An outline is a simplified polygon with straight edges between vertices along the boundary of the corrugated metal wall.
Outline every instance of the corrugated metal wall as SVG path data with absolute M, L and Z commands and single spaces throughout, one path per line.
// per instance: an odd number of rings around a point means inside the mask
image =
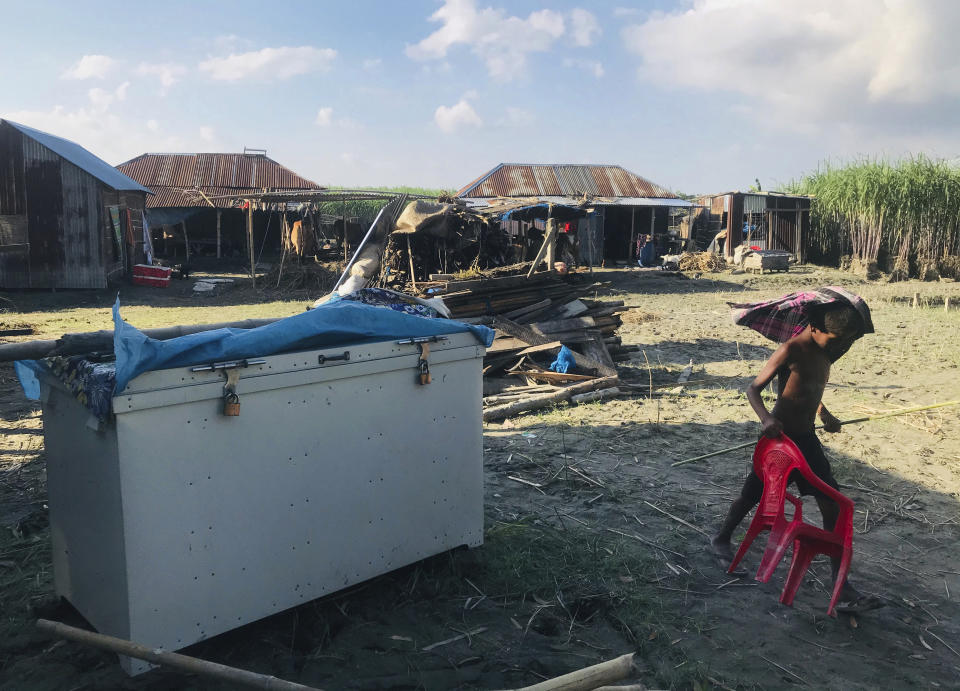
M 106 279 L 102 264 L 100 236 L 98 230 L 102 225 L 103 206 L 100 202 L 100 186 L 94 178 L 65 160 L 61 160 L 60 170 L 62 183 L 63 205 L 62 222 L 60 236 L 64 253 L 59 275 L 56 279 L 59 288 L 106 288 Z
M 24 178 L 23 152 L 20 132 L 4 122 L 0 127 L 0 286 L 11 287 L 29 286 L 28 260 L 29 256 L 29 245 Z
M 14 128 L 3 127 L 0 131 L 0 210 L 0 288 L 101 288 L 106 286 L 106 273 L 104 265 L 104 242 L 105 214 L 103 194 L 106 189 L 100 181 Z M 124 193 L 124 197 L 132 195 L 138 209 L 143 207 L 142 194 Z M 135 237 L 142 237 L 142 228 L 134 226 Z
M 29 238 L 29 287 L 49 288 L 59 287 L 57 280 L 65 255 L 60 236 L 62 220 L 62 184 L 60 176 L 60 159 L 47 148 L 24 136 L 22 142 L 25 173 L 26 204 Z

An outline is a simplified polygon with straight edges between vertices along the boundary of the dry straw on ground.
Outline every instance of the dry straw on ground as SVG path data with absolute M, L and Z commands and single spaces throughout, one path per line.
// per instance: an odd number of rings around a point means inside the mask
M 685 271 L 720 272 L 727 268 L 725 261 L 718 255 L 708 252 L 693 253 L 689 252 L 685 252 L 681 256 L 678 263 L 680 270 Z

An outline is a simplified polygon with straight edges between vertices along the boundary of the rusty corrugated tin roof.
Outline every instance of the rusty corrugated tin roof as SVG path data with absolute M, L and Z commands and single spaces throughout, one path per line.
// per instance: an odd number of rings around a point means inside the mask
M 500 197 L 534 197 L 547 196 L 578 197 L 586 194 L 603 197 L 674 198 L 674 194 L 668 190 L 619 166 L 607 165 L 581 165 L 559 164 L 537 165 L 503 163 L 458 191 L 457 196 L 473 198 Z
M 152 190 L 156 194 L 148 199 L 147 208 L 210 206 L 211 201 L 215 207 L 228 208 L 233 204 L 230 200 L 215 199 L 222 196 L 259 193 L 268 190 L 318 190 L 324 188 L 302 177 L 263 154 L 197 153 L 193 154 L 145 154 L 117 166 L 121 172 Z

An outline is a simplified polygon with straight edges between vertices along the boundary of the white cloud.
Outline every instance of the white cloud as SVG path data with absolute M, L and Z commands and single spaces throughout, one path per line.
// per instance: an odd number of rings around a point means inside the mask
M 116 60 L 108 56 L 96 54 L 82 56 L 79 61 L 66 70 L 60 77 L 66 79 L 83 80 L 95 78 L 96 79 L 103 79 L 118 65 Z
M 955 28 L 960 22 L 960 4 L 935 0 L 902 1 L 836 0 L 695 0 L 686 10 L 656 14 L 623 30 L 624 45 L 641 58 L 640 79 L 681 88 L 738 94 L 767 125 L 803 132 L 836 131 L 839 125 L 856 122 L 861 129 L 895 127 L 906 133 L 920 118 L 926 125 L 954 123 L 960 113 L 960 54 L 955 47 Z M 682 37 L 683 50 L 676 49 Z
M 563 59 L 563 65 L 566 67 L 577 68 L 581 69 L 591 74 L 598 79 L 604 76 L 605 72 L 604 68 L 601 62 L 597 61 L 568 58 Z
M 570 12 L 571 34 L 575 45 L 583 47 L 590 46 L 601 33 L 601 29 L 597 20 L 593 14 L 585 10 L 579 8 L 575 8 Z
M 528 53 L 549 51 L 566 32 L 566 23 L 562 13 L 550 10 L 534 11 L 525 18 L 509 15 L 504 10 L 491 7 L 477 9 L 475 0 L 448 0 L 428 19 L 442 26 L 418 43 L 406 47 L 406 55 L 417 60 L 439 60 L 445 58 L 452 47 L 459 45 L 467 46 L 484 61 L 491 76 L 503 80 L 514 79 L 525 72 Z M 583 10 L 574 10 L 570 15 L 579 19 L 578 32 L 574 40 L 577 44 L 594 34 L 588 23 L 594 16 Z
M 199 136 L 189 139 L 163 132 L 156 121 L 129 120 L 113 111 L 94 106 L 71 109 L 59 105 L 49 110 L 37 111 L 28 110 L 2 113 L 0 116 L 76 142 L 110 163 L 119 163 L 147 151 L 180 151 L 199 150 L 201 142 Z
M 621 17 L 638 16 L 642 14 L 642 12 L 639 8 L 618 6 L 613 9 L 613 15 L 616 17 Z
M 331 65 L 337 54 L 333 49 L 308 46 L 292 47 L 264 48 L 257 51 L 229 55 L 225 57 L 211 57 L 199 63 L 198 69 L 206 73 L 215 80 L 234 81 L 245 79 L 285 79 L 295 76 L 312 72 L 329 70 Z
M 536 116 L 531 111 L 524 109 L 510 106 L 506 108 L 506 116 L 498 124 L 515 127 L 529 127 L 536 123 Z
M 363 69 L 367 71 L 376 71 L 381 67 L 382 63 L 382 59 L 378 58 L 371 58 L 363 60 L 362 65 Z
M 215 129 L 209 126 L 201 126 L 199 129 L 199 135 L 201 140 L 207 143 L 213 142 L 216 138 Z
M 332 121 L 333 107 L 321 107 L 318 111 L 315 120 L 315 124 L 319 126 L 324 127 L 331 125 Z
M 125 100 L 127 90 L 131 82 L 124 82 L 112 91 L 108 91 L 99 87 L 95 87 L 88 90 L 88 97 L 94 110 L 101 112 L 106 110 L 116 101 L 121 101 Z
M 136 73 L 141 76 L 152 76 L 157 78 L 162 88 L 161 94 L 165 94 L 167 90 L 180 80 L 181 76 L 187 72 L 187 68 L 183 65 L 174 63 L 151 63 L 141 62 L 136 69 Z
M 481 127 L 483 122 L 468 100 L 474 98 L 476 93 L 468 92 L 454 106 L 440 106 L 435 110 L 434 121 L 440 130 L 446 133 L 452 133 L 464 127 Z

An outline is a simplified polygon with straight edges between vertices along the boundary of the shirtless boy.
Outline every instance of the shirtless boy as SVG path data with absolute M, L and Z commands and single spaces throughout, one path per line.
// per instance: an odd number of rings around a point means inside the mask
M 763 435 L 774 439 L 782 432 L 792 440 L 803 454 L 813 472 L 831 487 L 839 488 L 815 431 L 815 419 L 818 414 L 826 432 L 836 433 L 841 431 L 840 421 L 828 411 L 821 400 L 829 376 L 831 364 L 841 357 L 864 332 L 863 318 L 851 305 L 837 302 L 820 306 L 810 316 L 810 323 L 801 333 L 782 344 L 774 353 L 747 390 L 747 398 L 760 419 Z M 752 470 L 741 491 L 740 497 L 734 501 L 719 532 L 712 540 L 713 551 L 727 565 L 733 560 L 731 537 L 735 529 L 760 500 L 763 487 L 761 480 Z M 838 508 L 834 502 L 818 492 L 801 477 L 793 477 L 802 495 L 814 495 L 821 512 L 825 529 L 832 529 L 838 517 Z M 864 598 L 847 581 L 841 591 L 839 609 L 849 611 L 875 608 L 881 603 L 875 598 Z M 768 411 L 760 394 L 774 377 L 778 377 L 779 394 L 772 412 Z M 833 579 L 838 575 L 839 559 L 833 559 Z

